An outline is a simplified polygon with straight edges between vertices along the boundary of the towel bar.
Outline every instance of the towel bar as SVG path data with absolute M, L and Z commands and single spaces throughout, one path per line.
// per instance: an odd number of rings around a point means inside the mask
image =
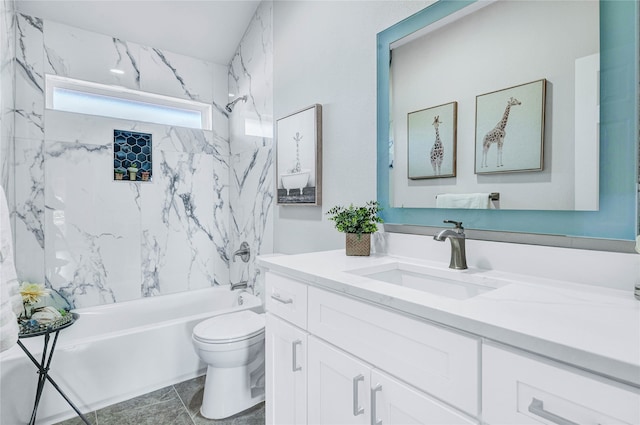
M 489 194 L 489 199 L 492 201 L 499 201 L 500 199 L 500 193 L 498 192 L 493 192 Z M 439 195 L 434 196 L 437 198 L 438 196 Z

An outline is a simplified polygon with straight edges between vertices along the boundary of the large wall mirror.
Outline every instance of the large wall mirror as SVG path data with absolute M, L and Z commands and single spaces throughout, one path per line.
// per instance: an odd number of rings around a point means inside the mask
M 637 172 L 638 144 L 638 3 L 629 1 L 576 2 L 572 1 L 460 1 L 442 0 L 378 34 L 378 197 L 386 223 L 441 227 L 443 219 L 456 219 L 473 229 L 610 239 L 626 241 L 634 240 L 638 231 Z M 482 205 L 483 209 L 460 209 L 437 201 L 439 195 L 499 193 L 499 198 Z

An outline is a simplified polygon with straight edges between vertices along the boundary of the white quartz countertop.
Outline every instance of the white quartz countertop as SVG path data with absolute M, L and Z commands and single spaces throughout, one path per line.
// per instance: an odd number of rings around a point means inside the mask
M 347 257 L 342 250 L 284 256 L 258 257 L 259 265 L 268 270 L 300 279 L 308 284 L 342 293 L 454 328 L 563 362 L 640 387 L 640 302 L 629 292 L 510 273 L 470 268 L 464 271 L 453 271 L 447 268 L 448 264 L 387 255 L 373 255 L 369 257 Z M 353 270 L 396 262 L 401 262 L 438 269 L 446 273 L 458 273 L 462 279 L 484 279 L 501 283 L 498 288 L 464 300 L 454 299 L 376 280 L 348 272 Z

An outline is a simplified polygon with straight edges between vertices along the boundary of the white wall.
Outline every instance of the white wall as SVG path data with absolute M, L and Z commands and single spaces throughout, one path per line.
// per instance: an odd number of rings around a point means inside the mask
M 274 119 L 278 119 L 317 102 L 323 105 L 323 174 L 322 189 L 323 205 L 319 207 L 295 206 L 275 206 L 274 247 L 275 252 L 296 253 L 340 248 L 344 246 L 344 235 L 336 231 L 324 213 L 334 205 L 361 204 L 376 197 L 376 34 L 428 5 L 432 1 L 309 1 L 301 2 L 275 1 L 274 6 Z

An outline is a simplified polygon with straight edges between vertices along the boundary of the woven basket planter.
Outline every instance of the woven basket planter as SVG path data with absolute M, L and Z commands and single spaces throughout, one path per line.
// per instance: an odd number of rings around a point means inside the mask
M 360 235 L 353 233 L 346 233 L 346 256 L 370 256 L 371 237 L 370 239 L 371 234 L 367 233 L 364 233 Z

